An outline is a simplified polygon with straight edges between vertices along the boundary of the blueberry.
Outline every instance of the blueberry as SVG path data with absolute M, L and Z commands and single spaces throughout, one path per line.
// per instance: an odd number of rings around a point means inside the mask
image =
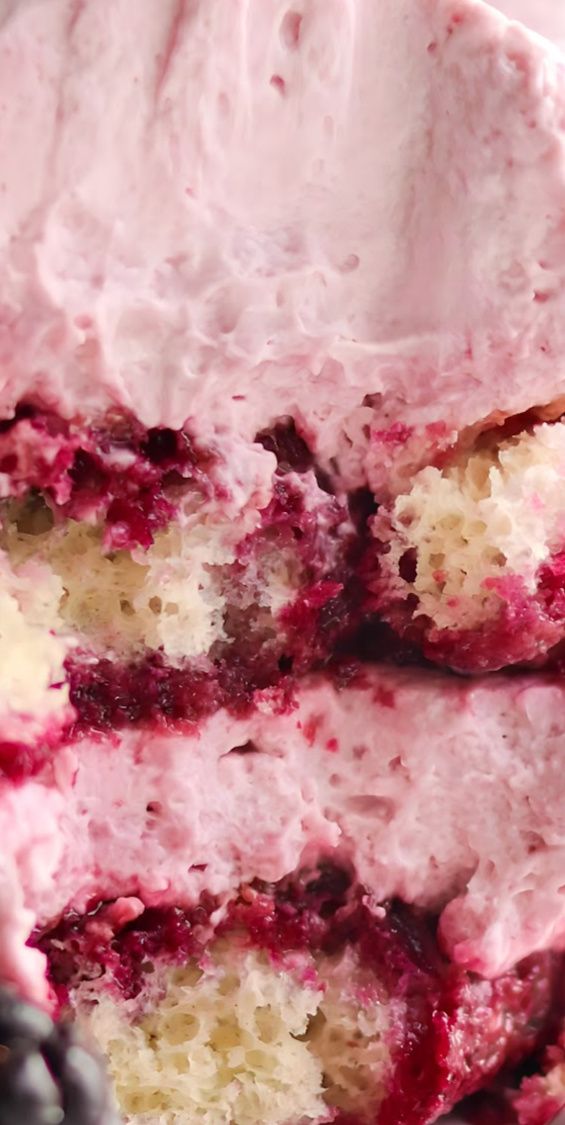
M 54 1023 L 45 1012 L 23 1001 L 9 990 L 0 988 L 0 1125 L 114 1125 L 116 1119 L 110 1105 L 103 1067 L 98 1059 L 82 1041 L 75 1027 L 67 1022 Z
M 83 1046 L 74 1045 L 66 1053 L 64 1066 L 65 1114 L 64 1125 L 97 1125 L 104 1120 L 104 1112 L 107 1105 L 106 1089 L 101 1083 L 100 1064 Z
M 21 1047 L 10 1051 L 0 1068 L 0 1125 L 53 1125 L 60 1125 L 65 1121 L 65 1117 L 60 1090 L 45 1061 L 40 1052 L 33 1049 L 28 1054 Z
M 11 1042 L 15 1039 L 22 1038 L 38 1044 L 47 1039 L 53 1030 L 53 1022 L 44 1011 L 32 1005 L 19 1000 L 14 994 L 5 990 L 0 990 L 0 1043 L 6 1044 Z

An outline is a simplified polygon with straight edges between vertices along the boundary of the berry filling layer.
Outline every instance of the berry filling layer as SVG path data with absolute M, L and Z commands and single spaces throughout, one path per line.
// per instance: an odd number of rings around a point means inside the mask
M 250 707 L 255 690 L 280 687 L 283 701 L 296 677 L 329 661 L 341 640 L 354 635 L 363 614 L 363 590 L 357 570 L 366 531 L 355 527 L 347 497 L 335 495 L 328 478 L 316 471 L 311 453 L 290 419 L 278 424 L 245 448 L 239 477 L 222 454 L 198 451 L 184 431 L 146 430 L 116 415 L 86 432 L 25 407 L 0 435 L 3 501 L 0 505 L 0 557 L 5 574 L 6 625 L 0 650 L 7 672 L 2 702 L 6 711 L 2 772 L 14 778 L 44 767 L 45 753 L 32 754 L 27 743 L 44 742 L 50 731 L 105 730 L 141 722 L 194 723 L 224 705 L 236 711 Z M 35 670 L 33 688 L 26 671 L 31 665 Z
M 185 431 L 145 430 L 117 414 L 87 430 L 24 407 L 0 435 L 3 500 L 0 505 L 0 540 L 5 628 L 0 643 L 4 714 L 0 770 L 15 779 L 43 769 L 53 746 L 80 731 L 106 731 L 132 724 L 195 724 L 223 706 L 237 713 L 253 706 L 254 692 L 271 689 L 286 707 L 302 675 L 323 668 L 339 680 L 352 679 L 367 662 L 438 664 L 465 673 L 515 666 L 560 667 L 565 615 L 565 511 L 559 485 L 565 471 L 565 424 L 518 419 L 480 437 L 464 452 L 438 454 L 444 468 L 429 467 L 416 474 L 410 491 L 381 506 L 369 492 L 348 493 L 317 466 L 307 442 L 291 419 L 280 421 L 245 447 L 239 479 L 234 486 L 233 460 L 238 454 L 199 449 Z

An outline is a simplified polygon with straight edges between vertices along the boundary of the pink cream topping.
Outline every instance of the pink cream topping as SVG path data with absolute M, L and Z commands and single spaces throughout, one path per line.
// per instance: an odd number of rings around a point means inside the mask
M 493 415 L 513 413 L 556 399 L 562 392 L 564 250 L 560 227 L 565 197 L 563 118 L 565 78 L 562 56 L 539 37 L 477 0 L 317 0 L 290 9 L 278 0 L 252 0 L 250 5 L 139 0 L 134 24 L 128 0 L 81 5 L 55 0 L 48 5 L 10 4 L 0 32 L 0 297 L 1 413 L 7 414 L 20 399 L 38 398 L 70 416 L 122 405 L 148 425 L 180 425 L 192 416 L 204 441 L 229 431 L 249 440 L 278 413 L 303 418 L 322 463 L 335 456 L 346 480 L 357 484 L 368 472 L 376 489 L 384 489 L 383 466 L 425 460 L 433 441 Z M 530 27 L 553 34 L 555 5 L 530 4 Z M 394 423 L 415 431 L 406 445 L 380 442 Z M 524 14 L 524 4 L 500 4 L 509 16 Z

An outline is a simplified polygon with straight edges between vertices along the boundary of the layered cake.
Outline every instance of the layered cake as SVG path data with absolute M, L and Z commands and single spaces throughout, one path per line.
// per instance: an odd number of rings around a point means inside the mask
M 428 1125 L 453 1110 L 480 1125 L 549 1125 L 565 1106 L 565 55 L 565 8 L 556 0 L 56 0 L 0 1 L 0 1125 L 189 1125 Z

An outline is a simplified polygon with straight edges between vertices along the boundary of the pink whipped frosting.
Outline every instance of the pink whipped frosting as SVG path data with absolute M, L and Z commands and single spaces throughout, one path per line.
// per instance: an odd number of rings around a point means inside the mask
M 511 19 L 519 21 L 537 33 L 549 39 L 561 48 L 565 45 L 565 9 L 560 0 L 489 0 L 490 4 Z
M 380 433 L 399 421 L 417 429 L 420 446 L 439 423 L 448 435 L 497 411 L 510 414 L 553 399 L 563 391 L 565 244 L 563 235 L 565 68 L 561 55 L 547 42 L 478 0 L 248 0 L 137 0 L 133 20 L 130 0 L 6 2 L 0 30 L 0 412 L 8 413 L 19 398 L 37 396 L 68 415 L 124 405 L 149 424 L 181 424 L 191 415 L 202 433 L 233 431 L 247 441 L 276 414 L 291 412 L 308 425 L 321 459 L 336 457 L 346 478 L 378 477 Z M 526 15 L 532 27 L 558 34 L 558 4 L 503 0 L 506 14 Z
M 565 747 L 565 688 L 545 679 L 496 678 L 471 682 L 414 671 L 374 670 L 363 687 L 338 692 L 325 681 L 303 686 L 296 711 L 277 716 L 264 700 L 249 719 L 237 720 L 219 711 L 192 737 L 131 731 L 104 741 L 83 741 L 58 758 L 58 785 L 46 790 L 37 780 L 5 792 L 0 803 L 0 899 L 13 904 L 0 918 L 0 970 L 40 996 L 44 988 L 42 956 L 22 945 L 35 920 L 46 923 L 70 906 L 82 911 L 92 899 L 138 896 L 148 905 L 192 903 L 204 889 L 225 898 L 254 877 L 273 882 L 324 855 L 353 865 L 358 877 L 380 900 L 392 895 L 441 912 L 441 939 L 455 960 L 484 974 L 497 974 L 534 950 L 565 943 L 565 834 L 562 805 L 562 778 Z M 251 739 L 257 752 L 237 752 Z

